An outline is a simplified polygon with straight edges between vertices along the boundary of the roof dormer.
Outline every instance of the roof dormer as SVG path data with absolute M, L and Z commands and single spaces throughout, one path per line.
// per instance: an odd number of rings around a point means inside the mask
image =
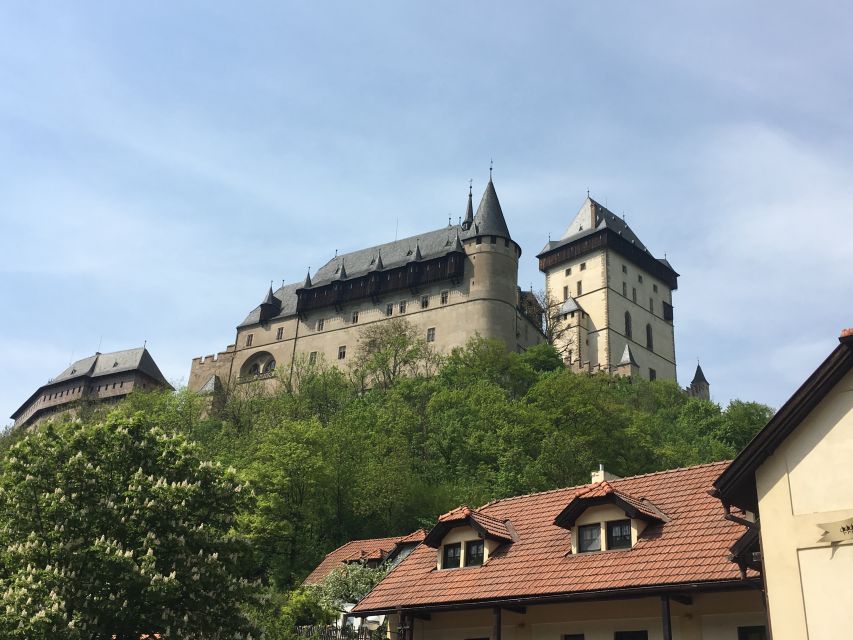
M 440 570 L 480 566 L 486 563 L 491 555 L 502 545 L 514 542 L 515 535 L 510 522 L 497 519 L 480 511 L 474 510 L 465 505 L 440 516 L 437 523 L 430 531 L 424 540 L 424 544 L 437 550 L 436 568 Z
M 667 517 L 654 504 L 643 498 L 639 498 L 614 488 L 609 481 L 604 480 L 590 485 L 576 494 L 554 521 L 557 526 L 570 530 L 572 535 L 572 553 L 581 553 L 603 551 L 625 550 L 633 547 L 647 526 L 667 522 Z

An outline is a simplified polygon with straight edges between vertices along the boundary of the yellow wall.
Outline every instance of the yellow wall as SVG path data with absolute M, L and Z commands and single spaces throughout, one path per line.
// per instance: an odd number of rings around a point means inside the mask
M 756 472 L 765 580 L 774 640 L 819 640 L 844 637 L 853 626 L 853 608 L 850 595 L 853 576 L 853 542 L 840 543 L 833 549 L 830 543 L 819 543 L 823 530 L 817 525 L 853 517 L 853 372 L 849 372 Z
M 661 606 L 659 597 L 547 605 L 530 605 L 525 614 L 502 610 L 502 640 L 561 640 L 565 634 L 582 633 L 586 640 L 612 640 L 614 631 L 625 630 L 648 630 L 650 640 L 662 640 Z M 765 621 L 759 592 L 751 589 L 728 593 L 695 594 L 692 605 L 683 605 L 671 600 L 671 615 L 674 637 L 678 640 L 737 640 L 737 627 L 765 625 Z M 466 640 L 474 638 L 488 638 L 491 632 L 492 614 L 490 608 L 466 611 L 433 613 L 430 620 L 415 620 L 414 640 Z M 396 616 L 389 616 L 389 623 L 391 632 L 396 631 Z

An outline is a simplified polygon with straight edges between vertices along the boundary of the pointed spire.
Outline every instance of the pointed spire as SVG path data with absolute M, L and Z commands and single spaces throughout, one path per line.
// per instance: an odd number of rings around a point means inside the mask
M 467 203 L 466 212 L 464 219 L 461 225 L 463 230 L 468 230 L 472 226 L 474 217 L 472 198 L 472 185 L 470 180 L 469 183 L 469 191 Z
M 511 239 L 509 232 L 494 185 L 491 178 L 487 185 L 474 218 L 478 234 L 483 235 L 493 235 Z
M 691 386 L 695 386 L 701 384 L 709 385 L 709 383 L 705 377 L 700 364 L 697 362 L 696 370 L 693 378 L 691 382 Z
M 371 269 L 379 271 L 384 269 L 384 265 L 381 254 L 381 249 L 377 249 L 377 253 L 376 257 L 372 263 Z
M 344 260 L 342 257 L 340 263 L 341 261 L 340 268 L 338 274 L 337 273 L 338 279 L 342 280 L 347 278 L 348 277 L 346 271 Z
M 639 366 L 630 347 L 630 344 L 626 344 L 625 348 L 622 355 L 619 365 L 630 365 Z
M 303 288 L 309 288 L 313 285 L 312 284 L 310 273 L 310 269 L 309 267 L 303 286 Z
M 277 298 L 275 298 L 272 288 L 272 283 L 271 283 L 267 294 L 262 304 L 268 304 L 275 305 L 277 301 Z
M 465 250 L 460 238 L 458 228 L 455 235 L 455 240 L 451 251 L 460 252 L 464 252 Z
M 414 258 L 415 261 L 419 261 L 423 259 L 419 244 L 419 237 L 416 241 L 416 247 L 415 251 Z

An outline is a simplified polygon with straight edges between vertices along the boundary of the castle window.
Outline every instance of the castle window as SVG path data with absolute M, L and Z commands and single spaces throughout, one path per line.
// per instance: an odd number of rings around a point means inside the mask
M 627 297 L 627 283 L 623 281 L 622 286 L 622 295 L 625 297 Z
M 429 307 L 429 296 L 425 295 L 420 298 L 421 299 L 420 303 L 421 309 L 425 309 Z
M 583 261 L 580 265 L 580 269 L 581 271 L 586 270 L 586 263 L 584 262 Z
M 615 549 L 626 549 L 631 547 L 631 524 L 629 519 L 621 520 L 606 522 L 606 542 L 608 550 Z
M 632 338 L 632 321 L 630 313 L 626 311 L 624 317 L 624 333 L 627 338 Z
M 446 544 L 443 549 L 442 568 L 444 569 L 457 568 L 460 566 L 461 544 L 462 543 Z
M 674 318 L 674 314 L 672 305 L 664 301 L 662 304 L 663 308 L 663 318 L 667 321 L 672 322 Z
M 281 340 L 283 337 L 283 327 L 279 327 L 277 330 L 276 334 L 276 338 L 277 340 Z
M 580 552 L 601 551 L 601 528 L 599 523 L 594 524 L 578 526 L 578 547 Z
M 404 300 L 399 302 L 399 312 L 402 314 L 406 312 L 407 305 L 407 301 Z
M 497 237 L 495 236 L 491 236 L 490 241 L 491 244 L 496 244 L 497 242 Z
M 251 347 L 253 343 L 253 334 L 249 333 L 246 337 L 246 347 Z
M 309 352 L 309 356 L 308 360 L 309 364 L 313 365 L 316 363 L 317 353 L 316 351 Z
M 652 314 L 654 314 L 654 301 L 652 297 L 650 297 L 649 300 L 649 309 Z
M 658 288 L 657 284 L 653 284 L 653 292 L 657 293 L 658 292 Z
M 571 268 L 567 268 L 565 271 L 565 276 L 570 276 L 572 271 Z
M 637 303 L 637 291 L 635 287 L 633 287 L 632 290 L 632 298 L 633 302 Z
M 652 381 L 656 380 L 656 370 L 650 367 L 649 372 L 649 380 Z
M 638 281 L 639 283 L 643 283 L 643 276 L 642 274 L 638 274 Z
M 509 247 L 509 239 L 505 239 L 505 247 Z
M 338 360 L 342 360 L 346 358 L 346 345 L 341 345 L 343 346 L 339 346 L 338 353 Z
M 259 363 L 255 362 L 257 363 L 252 364 L 249 371 L 250 375 L 258 375 L 260 372 L 260 367 Z
M 476 239 L 476 244 L 478 245 L 482 244 L 482 238 L 479 236 L 477 236 Z
M 573 351 L 571 350 L 569 350 L 566 358 L 567 363 L 571 364 L 573 360 Z
M 440 303 L 445 306 L 448 302 L 449 298 L 449 291 L 445 291 L 447 290 L 441 292 L 440 297 Z
M 394 307 L 393 303 L 388 303 L 386 306 L 385 315 L 388 316 L 392 316 Z
M 351 321 L 353 324 L 358 323 L 359 319 L 359 312 L 357 311 L 353 311 L 351 315 Z
M 622 268 L 622 272 L 623 274 L 627 274 L 627 266 L 623 264 L 621 267 Z
M 582 283 L 581 281 L 577 281 L 577 296 L 581 296 L 582 294 Z
M 276 361 L 273 359 L 267 362 L 264 367 L 264 373 L 272 373 L 275 369 L 276 365 Z
M 568 286 L 564 286 L 563 289 L 563 299 L 564 301 L 568 299 L 569 295 L 569 290 Z
M 465 556 L 465 566 L 480 566 L 483 564 L 484 556 L 484 544 L 483 540 L 466 541 Z
M 434 342 L 435 340 L 435 328 L 433 327 L 427 329 L 426 340 L 428 342 Z
M 321 331 L 324 329 L 325 319 L 321 318 L 317 320 L 317 331 Z
M 650 350 L 654 350 L 653 337 L 652 326 L 648 323 L 646 326 L 646 347 Z

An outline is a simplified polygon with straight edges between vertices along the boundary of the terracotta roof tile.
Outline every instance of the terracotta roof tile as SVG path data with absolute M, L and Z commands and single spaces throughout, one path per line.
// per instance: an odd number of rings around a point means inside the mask
M 398 544 L 420 543 L 426 534 L 422 528 L 406 536 L 401 536 L 350 541 L 326 555 L 319 565 L 313 570 L 305 580 L 303 584 L 312 584 L 319 583 L 335 569 L 345 563 L 362 561 L 383 560 L 393 551 Z
M 655 505 L 668 516 L 665 522 L 656 522 L 647 527 L 634 547 L 624 551 L 571 555 L 570 532 L 554 524 L 555 517 L 577 496 L 591 491 L 588 485 L 498 500 L 472 512 L 499 523 L 511 522 L 515 534 L 513 543 L 505 546 L 483 566 L 443 571 L 435 571 L 436 551 L 424 545 L 419 546 L 360 602 L 354 612 L 361 612 L 525 596 L 549 596 L 610 589 L 644 587 L 656 585 L 737 580 L 740 576 L 738 567 L 728 560 L 729 548 L 742 534 L 741 526 L 723 519 L 721 504 L 706 492 L 728 463 L 716 463 L 609 481 L 608 488 L 646 504 Z M 457 518 L 461 509 L 444 514 L 448 518 Z M 598 486 L 594 491 L 607 491 L 605 487 Z

